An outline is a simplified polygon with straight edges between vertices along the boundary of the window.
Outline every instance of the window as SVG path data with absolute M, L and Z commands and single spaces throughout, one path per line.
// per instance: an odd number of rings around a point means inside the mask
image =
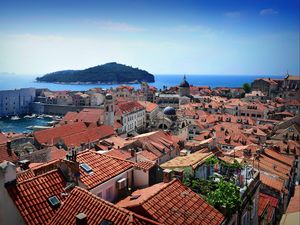
M 58 198 L 55 196 L 50 197 L 48 199 L 48 203 L 49 201 L 50 206 L 55 208 L 60 206 L 60 202 Z
M 83 163 L 81 164 L 80 165 L 80 166 L 85 172 L 90 174 L 91 173 L 93 172 L 91 168 L 90 168 L 88 164 L 84 163 Z

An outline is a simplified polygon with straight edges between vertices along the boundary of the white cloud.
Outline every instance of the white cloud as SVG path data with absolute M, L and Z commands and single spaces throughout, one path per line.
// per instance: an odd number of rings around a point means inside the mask
M 225 15 L 226 17 L 231 18 L 239 18 L 241 15 L 242 14 L 238 11 L 233 11 L 231 12 L 226 12 Z
M 94 21 L 94 22 L 99 28 L 110 31 L 123 32 L 140 32 L 146 30 L 143 28 L 139 27 L 126 23 L 122 22 L 106 21 Z
M 271 8 L 267 8 L 269 9 L 263 9 L 260 11 L 260 15 L 262 16 L 269 15 L 273 15 L 278 14 L 278 11 L 275 10 Z

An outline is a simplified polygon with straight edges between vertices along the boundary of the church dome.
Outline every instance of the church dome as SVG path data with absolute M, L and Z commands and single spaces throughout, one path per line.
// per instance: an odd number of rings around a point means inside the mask
M 105 98 L 108 100 L 112 100 L 113 98 L 114 97 L 110 94 L 106 94 Z
M 176 111 L 173 107 L 167 106 L 169 107 L 166 107 L 163 111 L 164 114 L 170 116 L 176 115 Z
M 186 80 L 186 76 L 184 76 L 184 78 L 182 82 L 180 83 L 179 87 L 183 87 L 188 88 L 191 86 L 189 84 Z

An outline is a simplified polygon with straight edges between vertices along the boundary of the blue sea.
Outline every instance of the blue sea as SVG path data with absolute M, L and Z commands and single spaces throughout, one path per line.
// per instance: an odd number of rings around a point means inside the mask
M 8 132 L 25 133 L 23 132 L 29 133 L 33 131 L 27 127 L 32 126 L 47 126 L 47 123 L 53 120 L 46 118 L 40 119 L 34 118 L 32 119 L 22 118 L 19 120 L 12 120 L 9 118 L 1 118 L 0 121 L 0 132 Z
M 28 87 L 43 88 L 47 88 L 54 91 L 59 90 L 83 91 L 95 87 L 99 87 L 107 89 L 118 86 L 120 85 L 109 85 L 83 84 L 79 85 L 71 84 L 61 84 L 43 83 L 35 82 L 35 76 L 29 75 L 6 75 L 0 74 L 0 90 L 6 90 L 22 88 Z M 245 83 L 250 83 L 257 78 L 265 77 L 276 78 L 283 78 L 283 76 L 273 75 L 186 75 L 188 81 L 191 85 L 198 86 L 209 86 L 213 88 L 216 87 L 241 87 Z M 155 75 L 155 82 L 150 84 L 161 90 L 165 84 L 168 87 L 177 85 L 183 80 L 183 75 Z M 131 86 L 137 87 L 141 86 L 138 84 L 132 84 Z

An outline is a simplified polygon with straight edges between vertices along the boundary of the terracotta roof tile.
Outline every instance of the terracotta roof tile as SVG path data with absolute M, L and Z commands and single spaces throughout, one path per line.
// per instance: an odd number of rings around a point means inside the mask
M 259 195 L 258 213 L 259 218 L 260 217 L 265 213 L 268 208 L 270 203 L 269 199 L 261 195 Z
M 131 153 L 130 151 L 117 149 L 112 149 L 114 150 L 111 150 L 104 154 L 111 156 L 115 156 L 113 157 L 119 158 L 124 160 L 128 160 L 128 159 L 132 158 Z
M 152 218 L 163 224 L 209 224 L 213 225 L 223 223 L 224 217 L 221 213 L 206 202 L 197 194 L 190 189 L 186 187 L 178 180 L 174 178 L 173 182 L 157 184 L 150 187 L 133 192 L 131 196 L 140 196 L 136 199 L 131 199 L 130 196 L 116 204 L 141 214 Z
M 29 179 L 34 177 L 35 176 L 31 169 L 28 169 L 28 170 L 20 172 L 21 173 L 17 173 L 17 181 L 18 183 Z
M 141 110 L 145 109 L 145 107 L 141 105 L 141 104 L 136 101 L 128 101 L 124 102 L 117 104 L 117 110 L 121 115 L 130 113 Z
M 0 145 L 6 144 L 8 140 L 6 136 L 2 133 L 0 131 Z
M 44 224 L 48 221 L 54 216 L 56 209 L 52 208 L 48 201 L 49 197 L 55 196 L 61 201 L 63 201 L 65 197 L 60 194 L 64 192 L 64 188 L 66 184 L 62 174 L 58 170 L 54 170 L 47 173 L 32 178 L 19 183 L 14 186 L 6 187 L 11 197 L 18 209 L 24 220 L 28 225 L 35 224 Z
M 112 222 L 114 224 L 130 224 L 134 225 L 159 224 L 156 222 L 131 212 L 125 209 L 120 208 L 108 202 L 79 187 L 75 187 L 70 194 L 64 203 L 53 217 L 49 223 L 49 225 L 62 224 L 76 224 L 75 216 L 80 213 L 84 213 L 87 217 L 88 225 L 99 225 L 104 220 Z
M 293 197 L 291 199 L 288 206 L 286 213 L 300 212 L 300 186 L 298 185 L 296 186 L 295 187 L 295 193 Z
M 146 150 L 144 150 L 138 153 L 138 154 L 151 161 L 155 161 L 159 158 L 157 156 L 150 151 Z
M 13 162 L 17 162 L 18 160 L 18 158 L 13 151 L 7 149 L 7 148 L 6 144 L 2 144 L 1 146 L 0 144 L 0 163 L 6 160 L 7 161 Z
M 86 185 L 88 189 L 91 189 L 119 174 L 124 172 L 133 167 L 135 163 L 107 155 L 101 154 L 91 150 L 81 152 L 77 154 L 77 161 L 81 163 L 86 163 L 92 170 L 94 174 L 87 174 L 80 166 L 80 180 Z
M 137 102 L 146 108 L 146 112 L 151 112 L 155 109 L 159 107 L 158 106 L 156 103 L 154 103 L 147 101 L 139 101 Z
M 135 167 L 143 170 L 147 170 L 146 171 L 151 169 L 152 168 L 156 165 L 154 162 L 146 161 L 141 161 L 137 163 L 136 162 Z
M 87 129 L 86 125 L 82 122 L 81 122 L 73 124 L 60 126 L 52 128 L 53 129 L 48 129 L 34 132 L 33 134 L 35 139 L 41 144 L 45 144 L 46 143 L 51 145 L 55 144 L 55 139 L 58 139 L 67 136 L 85 131 Z
M 272 188 L 280 192 L 284 191 L 284 181 L 278 178 L 273 178 L 272 176 L 264 174 L 265 173 L 261 173 L 260 175 L 260 179 L 263 184 Z
M 86 109 L 88 108 L 84 109 L 79 112 L 68 112 L 63 118 L 60 122 L 60 124 L 80 122 L 92 123 L 96 123 L 99 121 L 103 121 L 104 115 L 104 110 L 102 109 Z
M 263 193 L 259 193 L 260 196 L 266 198 L 270 201 L 270 206 L 275 207 L 275 208 L 278 207 L 278 202 L 280 201 L 276 198 L 267 194 Z
M 85 143 L 94 142 L 103 138 L 111 136 L 114 132 L 113 128 L 107 125 L 103 125 L 94 127 L 88 127 L 82 122 L 77 122 L 79 123 L 70 124 L 57 127 L 50 129 L 34 132 L 34 136 L 38 143 L 43 144 L 54 145 L 58 143 L 59 141 L 63 141 L 66 146 L 69 147 L 72 145 L 76 147 L 80 146 L 82 142 Z

